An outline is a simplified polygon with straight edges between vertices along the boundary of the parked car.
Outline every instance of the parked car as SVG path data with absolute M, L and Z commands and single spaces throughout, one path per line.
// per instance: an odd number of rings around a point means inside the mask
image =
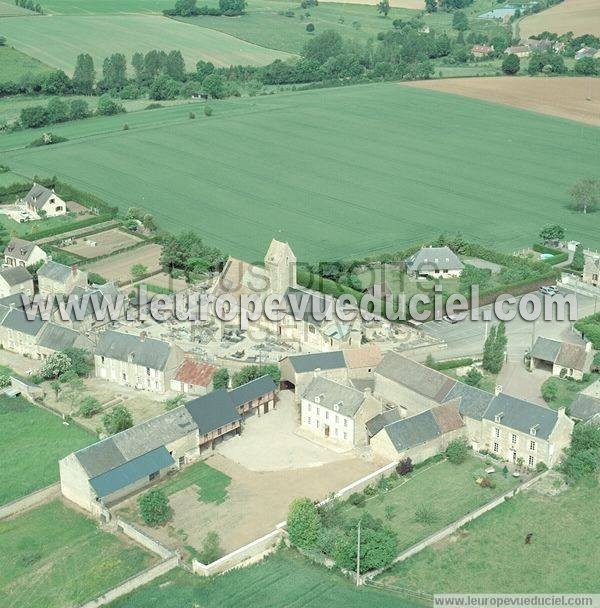
M 550 285 L 552 286 L 542 286 L 539 291 L 544 295 L 552 296 L 557 294 L 558 292 L 558 288 L 554 285 Z

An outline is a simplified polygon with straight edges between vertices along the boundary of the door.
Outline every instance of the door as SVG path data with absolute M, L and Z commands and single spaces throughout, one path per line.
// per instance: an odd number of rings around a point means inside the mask
M 330 429 L 329 425 L 326 425 L 325 428 L 325 437 L 329 437 L 330 435 Z

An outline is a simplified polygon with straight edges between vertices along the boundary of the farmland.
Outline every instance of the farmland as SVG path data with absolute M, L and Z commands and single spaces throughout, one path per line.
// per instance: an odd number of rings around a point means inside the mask
M 535 35 L 545 31 L 549 31 L 561 34 L 571 31 L 577 36 L 585 34 L 600 35 L 600 4 L 595 0 L 565 0 L 565 1 L 549 9 L 525 18 L 519 23 L 519 30 L 522 36 Z
M 95 440 L 94 436 L 75 425 L 64 426 L 58 417 L 30 404 L 21 398 L 9 398 L 2 396 L 0 400 L 0 439 L 6 453 L 18 455 L 8 464 L 0 468 L 0 505 L 13 500 L 58 481 L 58 460 L 71 452 L 90 444 Z
M 99 274 L 107 280 L 118 282 L 126 282 L 131 281 L 131 267 L 135 264 L 140 264 L 146 267 L 149 272 L 158 272 L 161 268 L 159 261 L 161 246 L 156 244 L 147 244 L 133 250 L 114 255 L 85 266 L 85 270 Z
M 131 130 L 122 132 L 123 116 L 98 118 L 53 127 L 53 131 L 72 140 L 56 146 L 8 151 L 3 157 L 12 170 L 27 175 L 57 175 L 65 181 L 121 207 L 140 206 L 154 215 L 161 227 L 175 231 L 194 228 L 210 243 L 245 259 L 260 259 L 273 235 L 289 241 L 302 260 L 329 259 L 395 250 L 436 237 L 441 232 L 462 231 L 466 237 L 510 252 L 532 242 L 546 216 L 567 227 L 569 236 L 591 247 L 600 247 L 599 214 L 585 216 L 568 211 L 568 190 L 579 178 L 596 175 L 600 140 L 597 128 L 486 102 L 389 83 L 293 93 L 211 103 L 215 115 L 190 121 L 186 112 L 200 103 L 133 113 L 126 118 Z M 31 129 L 0 137 L 0 147 L 6 150 L 30 142 L 39 132 Z M 519 231 L 514 230 L 514 217 L 519 216 Z
M 69 509 L 59 501 L 54 501 L 10 520 L 0 522 L 0 597 L 5 608 L 62 608 L 66 606 L 76 606 L 91 599 L 152 564 L 156 559 L 136 546 L 123 543 L 117 538 L 100 530 L 97 523 Z
M 124 53 L 129 60 L 136 51 L 146 52 L 153 49 L 180 50 L 189 70 L 193 69 L 198 60 L 210 61 L 219 66 L 234 64 L 255 65 L 267 64 L 277 58 L 284 58 L 286 54 L 254 45 L 213 30 L 196 28 L 159 16 L 137 15 L 118 16 L 26 17 L 16 17 L 4 20 L 2 24 L 3 34 L 15 48 L 43 62 L 72 74 L 78 53 L 86 52 L 91 54 L 98 69 L 106 56 L 116 52 Z M 60 30 L 60 36 L 55 35 Z
M 35 13 L 29 10 L 15 5 L 15 3 L 10 0 L 0 0 L 0 17 L 13 16 L 19 16 L 24 15 L 35 16 Z
M 357 588 L 348 580 L 338 574 L 313 564 L 290 549 L 282 549 L 259 564 L 233 571 L 210 580 L 193 575 L 178 569 L 110 605 L 111 608 L 180 608 L 184 606 L 218 606 L 224 608 L 238 607 L 241 602 L 254 608 L 263 608 L 275 606 L 301 606 L 305 608 L 317 608 L 324 606 L 339 608 L 371 606 L 379 608 L 413 608 L 417 605 L 389 593 L 366 587 Z
M 21 52 L 9 46 L 0 47 L 0 82 L 18 80 L 22 75 L 30 73 L 35 74 L 50 71 L 49 67 L 40 61 Z M 4 29 L 4 24 L 8 21 L 2 21 L 2 29 Z M 32 23 L 37 21 L 37 19 L 32 19 Z
M 600 537 L 600 490 L 596 487 L 575 487 L 556 497 L 543 496 L 533 491 L 529 491 L 506 502 L 459 531 L 451 538 L 425 550 L 382 577 L 382 582 L 429 593 L 493 592 L 512 593 L 535 593 L 542 589 L 547 593 L 575 593 L 596 592 L 598 583 L 597 560 L 597 548 Z M 531 545 L 524 545 L 524 536 L 533 533 Z
M 84 258 L 91 258 L 112 253 L 131 246 L 142 241 L 139 237 L 121 230 L 115 229 L 110 229 L 77 239 L 74 244 L 62 247 L 63 250 Z

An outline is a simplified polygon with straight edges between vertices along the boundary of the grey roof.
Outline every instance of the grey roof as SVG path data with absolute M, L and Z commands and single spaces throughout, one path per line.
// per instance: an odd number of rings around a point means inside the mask
M 224 389 L 219 389 L 206 395 L 192 400 L 184 405 L 197 426 L 201 435 L 208 433 L 240 419 L 237 409 L 237 405 L 233 401 L 229 393 Z
M 436 270 L 446 271 L 455 270 L 462 270 L 464 265 L 457 256 L 450 248 L 446 247 L 427 247 L 421 249 L 406 260 L 406 265 L 409 272 L 428 272 Z
M 286 290 L 285 297 L 286 312 L 296 318 L 302 313 L 302 320 L 313 325 L 319 326 L 326 321 L 325 317 L 327 312 L 335 306 L 335 298 L 299 288 L 293 288 L 291 287 Z
M 4 250 L 4 254 L 17 259 L 27 262 L 32 252 L 37 245 L 33 242 L 13 237 Z
M 238 387 L 230 391 L 229 395 L 235 405 L 238 406 L 251 401 L 275 390 L 276 386 L 270 375 L 265 375 Z
M 501 393 L 493 398 L 483 416 L 487 420 L 494 421 L 497 414 L 503 414 L 500 422 L 503 426 L 529 434 L 532 427 L 536 427 L 536 436 L 544 439 L 548 439 L 556 425 L 558 418 L 557 412 L 547 407 L 535 404 L 515 397 Z
M 427 442 L 441 435 L 441 432 L 431 410 L 427 410 L 419 414 L 406 418 L 400 420 L 384 427 L 384 429 L 397 451 L 401 452 Z
M 288 358 L 295 372 L 300 373 L 312 372 L 318 369 L 322 370 L 339 369 L 346 367 L 345 359 L 342 351 L 333 351 L 320 353 L 295 355 L 289 356 Z
M 25 282 L 32 280 L 32 276 L 29 272 L 26 267 L 19 266 L 17 267 L 8 267 L 4 268 L 0 271 L 0 275 L 6 282 L 10 286 L 18 285 Z
M 386 426 L 392 423 L 399 421 L 401 418 L 399 410 L 396 407 L 379 414 L 365 423 L 370 436 L 373 436 Z
M 531 352 L 531 356 L 536 359 L 556 364 L 562 367 L 580 370 L 585 370 L 588 354 L 584 345 L 564 342 L 543 337 L 538 337 Z
M 534 358 L 553 363 L 557 360 L 561 345 L 561 341 L 546 338 L 541 336 L 537 338 L 530 355 Z
M 12 309 L 7 314 L 2 321 L 1 325 L 9 329 L 32 336 L 37 336 L 43 326 L 46 322 L 42 320 L 40 316 L 35 316 L 34 320 L 29 320 L 24 310 L 18 309 Z
M 41 209 L 44 205 L 55 193 L 51 190 L 41 185 L 34 183 L 32 187 L 24 199 L 23 199 L 25 203 L 32 204 L 32 202 L 37 209 Z
M 592 396 L 579 393 L 569 408 L 569 414 L 571 417 L 586 421 L 590 419 L 594 416 L 600 413 L 600 399 L 596 398 Z
M 63 349 L 86 344 L 90 349 L 92 346 L 92 342 L 82 334 L 76 331 L 61 325 L 51 322 L 47 322 L 37 340 L 37 344 L 43 347 L 59 351 Z
M 339 383 L 322 376 L 316 376 L 309 384 L 301 397 L 328 409 L 349 417 L 354 417 L 361 406 L 365 398 L 364 394 L 356 389 Z
M 91 485 L 98 496 L 102 498 L 128 486 L 137 481 L 151 474 L 174 464 L 174 460 L 164 446 L 157 448 L 89 480 Z
M 138 365 L 164 371 L 171 352 L 171 346 L 167 342 L 151 338 L 142 339 L 134 335 L 109 330 L 101 333 L 94 353 L 99 356 L 103 356 L 125 362 L 132 362 Z
M 72 268 L 52 260 L 48 260 L 40 267 L 37 273 L 38 277 L 45 278 L 63 283 L 67 281 L 72 272 Z
M 434 370 L 389 350 L 375 370 L 376 373 L 405 386 L 411 390 L 437 402 L 441 403 L 456 381 L 438 371 Z
M 12 294 L 0 299 L 0 306 L 8 309 L 12 307 L 13 308 L 24 309 L 25 305 L 23 299 L 22 294 L 18 293 L 16 294 Z
M 74 287 L 69 295 L 69 301 L 78 302 L 80 299 L 85 305 L 83 312 L 83 317 L 95 316 L 95 311 L 103 309 L 105 299 L 112 302 L 114 306 L 117 302 L 116 296 L 119 292 L 115 288 L 109 289 L 104 286 L 95 286 L 91 288 L 86 288 L 79 286 Z M 70 312 L 70 318 L 75 321 L 78 320 L 79 313 L 76 314 L 75 306 L 73 306 Z
M 477 420 L 481 420 L 485 411 L 494 397 L 493 394 L 475 387 L 473 387 L 461 382 L 456 382 L 445 397 L 443 402 L 447 402 L 455 399 L 459 399 L 459 411 L 461 415 Z

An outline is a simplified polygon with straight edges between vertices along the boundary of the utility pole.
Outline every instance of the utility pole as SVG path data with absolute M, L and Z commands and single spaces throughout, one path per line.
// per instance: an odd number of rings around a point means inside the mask
M 360 554 L 361 532 L 361 519 L 358 523 L 357 534 L 357 558 L 356 579 L 356 583 L 357 587 L 360 586 Z

